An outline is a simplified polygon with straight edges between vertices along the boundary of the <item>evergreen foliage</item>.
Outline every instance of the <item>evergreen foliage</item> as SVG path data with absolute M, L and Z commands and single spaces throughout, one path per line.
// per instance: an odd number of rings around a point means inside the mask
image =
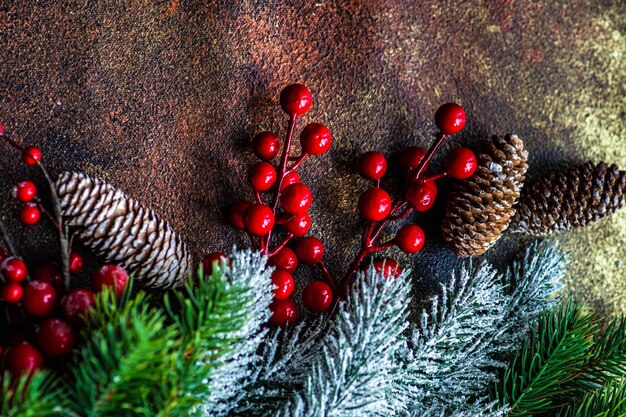
M 0 384 L 1 393 L 0 402 L 0 415 L 4 417 L 48 417 L 75 416 L 69 410 L 69 404 L 67 394 L 57 379 L 47 371 L 41 371 L 14 379 L 7 372 L 3 375 Z

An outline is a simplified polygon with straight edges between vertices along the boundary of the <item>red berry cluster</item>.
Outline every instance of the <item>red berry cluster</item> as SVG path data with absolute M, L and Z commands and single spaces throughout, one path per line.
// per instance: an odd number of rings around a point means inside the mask
M 435 122 L 439 130 L 437 138 L 428 151 L 420 147 L 412 146 L 402 151 L 397 161 L 405 179 L 401 194 L 393 201 L 388 192 L 381 188 L 381 180 L 387 171 L 388 163 L 384 155 L 374 151 L 363 154 L 357 164 L 358 173 L 364 178 L 372 182 L 372 187 L 364 191 L 359 198 L 358 203 L 359 214 L 369 223 L 362 241 L 362 246 L 346 277 L 350 281 L 358 269 L 363 266 L 366 257 L 395 245 L 403 252 L 413 254 L 421 250 L 425 242 L 425 234 L 417 224 L 405 224 L 398 230 L 393 238 L 381 243 L 376 243 L 384 228 L 391 222 L 403 219 L 413 212 L 423 212 L 429 210 L 434 204 L 438 190 L 435 180 L 446 177 L 465 179 L 473 175 L 477 167 L 477 161 L 473 151 L 463 147 L 453 149 L 445 158 L 445 171 L 432 175 L 426 174 L 431 159 L 448 135 L 456 134 L 463 129 L 467 118 L 462 107 L 454 103 L 448 103 L 441 106 L 435 114 Z M 388 275 L 398 275 L 401 271 L 399 264 L 391 258 L 378 258 L 373 261 L 374 268 Z
M 332 134 L 326 126 L 318 123 L 310 123 L 302 129 L 299 136 L 301 152 L 297 155 L 291 155 L 291 147 L 298 119 L 309 110 L 313 102 L 311 92 L 302 84 L 291 84 L 280 93 L 280 107 L 290 117 L 284 142 L 277 134 L 270 132 L 259 133 L 252 140 L 252 150 L 259 160 L 248 169 L 248 182 L 254 193 L 254 201 L 239 201 L 231 206 L 228 215 L 231 225 L 248 233 L 254 246 L 269 257 L 269 263 L 276 268 L 272 276 L 275 300 L 270 307 L 273 313 L 269 324 L 276 326 L 294 323 L 297 316 L 297 308 L 291 297 L 295 287 L 294 274 L 299 264 L 314 265 L 318 266 L 325 281 L 320 280 L 310 283 L 303 291 L 302 298 L 304 305 L 313 312 L 319 313 L 328 309 L 332 303 L 334 284 L 324 262 L 324 246 L 318 238 L 307 235 L 311 227 L 311 218 L 308 211 L 314 200 L 309 188 L 302 182 L 296 171 L 309 156 L 319 156 L 328 151 L 332 142 Z M 226 255 L 214 252 L 205 258 L 205 270 L 211 271 L 213 262 Z M 280 156 L 277 164 L 271 162 Z
M 22 251 L 22 241 L 16 250 L 1 227 L 2 237 L 10 251 L 0 246 L 0 305 L 4 310 L 6 320 L 11 329 L 10 333 L 0 336 L 0 352 L 2 356 L 2 368 L 17 376 L 43 367 L 45 358 L 51 360 L 61 358 L 70 352 L 75 345 L 79 328 L 83 325 L 85 316 L 94 305 L 94 293 L 88 289 L 69 289 L 69 280 L 65 279 L 62 266 L 51 261 L 30 269 L 17 253 Z M 32 181 L 24 180 L 13 186 L 12 196 L 23 204 L 18 214 L 24 229 L 37 223 L 43 213 L 50 219 L 62 238 L 65 238 L 60 215 L 56 217 L 48 212 L 39 198 L 37 187 Z M 99 292 L 106 286 L 114 287 L 120 296 L 127 283 L 128 276 L 125 270 L 114 265 L 105 265 L 93 274 L 91 282 L 93 290 Z M 34 146 L 23 147 L 8 137 L 1 137 L 20 152 L 22 161 L 27 165 L 37 165 L 50 183 L 50 177 L 41 163 L 42 155 L 40 150 Z M 78 275 L 83 271 L 84 263 L 82 256 L 68 248 L 64 261 L 68 275 Z M 3 129 L 0 124 L 0 137 Z

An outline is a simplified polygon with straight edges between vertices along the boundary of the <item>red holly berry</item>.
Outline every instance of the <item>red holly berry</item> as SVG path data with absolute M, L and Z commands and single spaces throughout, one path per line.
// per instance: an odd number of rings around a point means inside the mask
M 425 183 L 415 183 L 410 185 L 406 192 L 406 199 L 409 205 L 410 205 L 418 212 L 422 212 L 428 210 L 434 204 L 437 194 L 437 187 L 434 181 L 430 181 Z
M 32 278 L 37 281 L 44 282 L 50 284 L 54 287 L 57 292 L 61 291 L 63 286 L 63 278 L 61 269 L 59 265 L 53 262 L 47 262 L 36 267 L 32 274 Z
M 273 313 L 269 320 L 269 323 L 272 327 L 285 326 L 295 323 L 297 316 L 297 309 L 296 305 L 292 299 L 289 298 L 284 300 L 274 300 L 270 305 L 270 309 Z
M 31 226 L 35 224 L 39 221 L 41 216 L 41 212 L 37 205 L 33 203 L 26 203 L 21 209 L 19 215 L 21 222 L 26 225 Z
M 322 242 L 318 238 L 314 237 L 305 237 L 297 242 L 295 250 L 296 255 L 299 261 L 305 264 L 315 264 L 321 262 L 323 258 L 324 252 L 324 247 Z
M 304 212 L 306 213 L 296 214 L 285 223 L 282 226 L 285 231 L 292 234 L 296 237 L 301 237 L 305 235 L 309 230 L 311 226 L 311 219 L 308 213 Z
M 459 105 L 455 103 L 446 103 L 439 107 L 435 114 L 435 123 L 442 133 L 449 135 L 455 134 L 462 130 L 466 122 L 466 115 L 464 109 Z
M 290 273 L 286 271 L 281 269 L 276 269 L 272 274 L 271 280 L 273 285 L 277 287 L 273 290 L 274 298 L 278 300 L 284 300 L 290 297 L 294 290 L 295 284 L 293 277 Z
M 405 225 L 398 231 L 394 240 L 395 244 L 404 252 L 411 254 L 415 253 L 421 250 L 425 241 L 425 236 L 423 230 L 419 226 L 412 224 Z
M 293 184 L 300 183 L 300 179 L 299 176 L 295 170 L 290 171 L 284 175 L 282 183 L 280 189 L 281 192 L 288 186 Z
M 326 152 L 330 148 L 332 141 L 332 135 L 330 130 L 324 125 L 317 123 L 311 123 L 302 130 L 300 137 L 300 141 L 303 151 L 312 155 L 320 155 Z
M 125 269 L 116 265 L 109 264 L 102 267 L 93 273 L 91 280 L 92 288 L 98 292 L 102 291 L 104 287 L 111 287 L 115 288 L 117 295 L 121 296 L 128 281 L 128 275 Z
M 280 105 L 284 112 L 290 115 L 303 115 L 308 111 L 312 104 L 312 96 L 308 88 L 301 84 L 291 84 L 283 89 L 280 95 Z
M 41 318 L 49 316 L 55 309 L 57 302 L 57 292 L 51 284 L 39 281 L 31 281 L 25 288 L 24 294 L 22 298 L 22 306 L 24 311 L 28 316 Z
M 296 183 L 285 188 L 282 193 L 280 199 L 280 207 L 286 212 L 290 214 L 298 214 L 306 212 L 310 207 L 312 203 L 312 195 L 309 189 L 306 185 L 300 183 Z
M 427 152 L 425 149 L 417 146 L 412 146 L 407 148 L 402 151 L 399 157 L 398 162 L 402 170 L 402 172 L 407 173 L 417 167 L 422 159 L 423 159 Z M 429 162 L 427 162 L 424 169 L 428 169 L 429 165 Z
M 463 147 L 459 147 L 452 150 L 445 158 L 445 170 L 447 174 L 453 178 L 460 179 L 466 179 L 473 175 L 477 168 L 477 160 L 475 155 L 470 149 Z
M 42 155 L 40 149 L 34 146 L 30 146 L 23 149 L 21 156 L 24 163 L 28 165 L 35 165 L 42 160 Z
M 221 252 L 214 252 L 207 255 L 203 258 L 203 272 L 205 276 L 212 275 L 215 271 L 215 267 L 221 267 L 220 265 L 222 261 L 227 261 L 228 257 L 225 253 Z
M 374 260 L 373 265 L 375 271 L 379 273 L 386 277 L 398 277 L 402 273 L 402 269 L 396 260 L 387 257 L 385 258 L 378 258 Z
M 357 169 L 360 175 L 369 180 L 377 180 L 381 178 L 385 175 L 387 168 L 387 162 L 385 156 L 379 152 L 372 151 L 362 154 L 357 163 Z
M 243 215 L 245 211 L 252 203 L 247 201 L 243 200 L 235 203 L 231 206 L 228 215 L 229 220 L 232 226 L 238 229 L 243 230 L 245 227 L 243 220 Z
M 79 253 L 75 252 L 70 252 L 69 257 L 69 269 L 70 273 L 75 275 L 79 274 L 83 271 L 84 267 L 84 261 L 82 257 Z
M 51 318 L 44 321 L 39 328 L 37 332 L 37 343 L 45 355 L 52 357 L 60 357 L 70 352 L 74 346 L 76 338 L 76 333 L 72 326 L 63 320 L 58 318 Z
M 274 185 L 277 176 L 275 168 L 267 162 L 259 161 L 250 167 L 248 174 L 248 180 L 252 188 L 256 191 L 261 192 L 269 190 Z
M 9 257 L 4 260 L 0 266 L 0 272 L 4 278 L 8 281 L 19 282 L 25 279 L 27 274 L 27 268 L 25 263 L 21 259 L 13 257 Z
M 385 191 L 378 187 L 374 187 L 363 192 L 359 198 L 358 202 L 358 206 L 361 216 L 370 221 L 379 221 L 384 219 L 390 212 L 392 203 L 389 194 Z
M 20 301 L 23 295 L 23 290 L 22 286 L 18 283 L 14 282 L 7 282 L 2 288 L 1 294 L 6 303 L 14 304 Z
M 269 258 L 269 265 L 277 268 L 285 270 L 290 273 L 294 273 L 297 268 L 298 264 L 298 259 L 294 251 L 287 247 L 284 247 L 274 255 Z
M 4 356 L 4 365 L 5 369 L 15 376 L 26 374 L 30 373 L 43 367 L 43 358 L 39 351 L 35 347 L 28 343 L 18 344 L 7 349 Z
M 274 158 L 278 154 L 280 147 L 280 140 L 278 136 L 271 132 L 261 132 L 255 136 L 252 140 L 253 151 L 258 158 L 263 160 L 268 161 Z
M 303 292 L 302 297 L 303 303 L 307 309 L 315 313 L 320 313 L 328 309 L 332 302 L 333 296 L 331 288 L 325 283 L 321 281 L 313 281 L 306 286 Z
M 274 227 L 274 214 L 271 208 L 264 204 L 254 203 L 244 211 L 243 220 L 245 226 L 245 230 L 249 233 L 256 236 L 264 236 Z
M 65 318 L 71 323 L 75 325 L 80 325 L 84 323 L 85 317 L 95 304 L 95 300 L 93 292 L 87 289 L 76 289 L 71 292 L 61 300 L 61 310 Z
M 25 202 L 29 202 L 33 200 L 37 195 L 37 188 L 35 184 L 31 181 L 21 181 L 14 186 L 12 192 L 12 196 L 20 201 Z

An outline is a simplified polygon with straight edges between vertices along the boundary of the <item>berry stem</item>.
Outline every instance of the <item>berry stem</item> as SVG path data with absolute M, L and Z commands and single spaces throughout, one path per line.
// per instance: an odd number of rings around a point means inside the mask
M 257 192 L 259 191 L 255 192 L 255 198 L 257 202 L 257 203 L 261 204 L 265 204 L 264 203 L 261 192 Z
M 295 161 L 290 167 L 289 166 L 288 172 L 298 169 L 303 162 L 308 156 L 309 154 L 305 152 L 303 152 Z
M 337 288 L 334 280 L 325 262 L 322 261 L 318 263 L 320 267 L 334 294 L 337 294 Z M 335 297 L 336 300 L 339 297 Z
M 290 233 L 286 235 L 286 236 L 283 240 L 268 253 L 269 258 L 270 257 L 276 254 L 281 250 L 292 240 L 293 236 L 294 235 Z
M 20 145 L 14 140 L 1 134 L 0 135 L 4 140 L 19 151 L 21 152 L 24 150 L 23 146 Z
M 410 174 L 410 181 L 414 182 L 419 180 L 420 177 L 424 171 L 426 166 L 430 161 L 435 153 L 446 139 L 446 134 L 441 131 L 437 135 L 436 139 L 420 162 L 414 170 Z
M 292 113 L 288 125 L 286 139 L 284 142 L 276 184 L 276 188 L 271 207 L 275 217 L 280 197 L 282 185 L 285 175 L 287 172 L 287 165 L 292 141 L 298 115 L 296 113 Z M 272 230 L 270 230 L 266 236 L 265 245 L 261 244 L 261 251 L 267 254 L 268 253 L 272 235 Z
M 14 257 L 18 254 L 17 253 L 10 239 L 2 219 L 0 219 L 0 233 L 5 244 L 6 248 L 10 254 Z
M 444 178 L 448 176 L 447 171 L 446 173 L 445 171 L 440 173 L 425 177 L 420 179 L 420 182 L 425 183 L 430 181 L 434 181 L 438 179 Z

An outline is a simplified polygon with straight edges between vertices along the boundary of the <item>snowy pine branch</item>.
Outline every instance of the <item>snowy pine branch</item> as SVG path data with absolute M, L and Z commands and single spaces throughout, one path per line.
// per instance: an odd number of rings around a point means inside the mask
M 410 289 L 406 273 L 396 279 L 388 279 L 370 269 L 367 273 L 360 273 L 347 299 L 340 304 L 339 310 L 330 330 L 322 342 L 319 353 L 311 365 L 310 374 L 303 387 L 297 390 L 277 415 L 288 417 L 311 416 L 357 417 L 362 416 L 392 416 L 404 411 L 403 394 L 396 382 L 402 373 L 401 364 L 396 359 L 396 354 L 404 345 L 402 334 L 407 325 L 407 309 Z

